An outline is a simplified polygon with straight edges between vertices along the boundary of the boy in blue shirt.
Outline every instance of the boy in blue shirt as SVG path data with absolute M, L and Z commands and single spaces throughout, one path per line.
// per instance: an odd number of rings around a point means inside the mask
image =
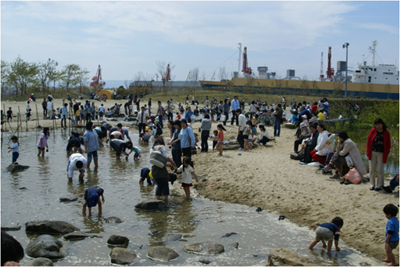
M 396 217 L 398 213 L 398 209 L 395 205 L 391 204 L 387 204 L 383 209 L 385 216 L 388 220 L 387 225 L 386 223 L 385 238 L 385 249 L 387 257 L 381 261 L 389 263 L 386 265 L 389 266 L 396 266 L 396 260 L 394 255 L 392 251 L 394 249 L 398 246 L 399 240 L 399 222 L 397 217 Z
M 102 203 L 104 204 L 105 201 L 104 196 L 104 190 L 101 188 L 91 187 L 85 190 L 84 199 L 83 203 L 82 210 L 83 215 L 86 215 L 86 207 L 88 207 L 89 212 L 89 216 L 91 216 L 91 208 L 96 206 L 98 203 L 99 215 L 101 215 L 102 211 Z M 101 196 L 102 200 L 101 202 L 100 198 Z
M 316 230 L 316 237 L 309 246 L 309 249 L 313 249 L 314 246 L 320 241 L 322 241 L 323 247 L 323 248 L 327 247 L 327 253 L 331 253 L 330 252 L 332 245 L 333 239 L 335 239 L 335 245 L 336 251 L 340 251 L 340 249 L 338 245 L 340 233 L 340 229 L 343 225 L 343 221 L 341 217 L 336 217 L 332 219 L 331 223 L 324 223 L 318 226 Z M 325 241 L 328 241 L 328 244 L 326 245 Z

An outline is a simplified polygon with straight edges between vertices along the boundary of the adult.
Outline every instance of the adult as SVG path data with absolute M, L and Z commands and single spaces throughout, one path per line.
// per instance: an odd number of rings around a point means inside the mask
M 252 101 L 250 107 L 250 119 L 252 119 L 254 115 L 255 115 L 257 110 L 256 109 L 256 105 L 255 101 Z
M 116 152 L 116 159 L 119 160 L 122 153 L 127 157 L 132 153 L 133 149 L 133 145 L 131 141 L 123 142 L 125 141 L 115 138 L 110 141 L 110 145 Z M 127 150 L 125 149 L 130 149 L 131 151 L 129 154 L 125 152 Z
M 237 114 L 237 110 L 240 109 L 240 103 L 237 96 L 235 95 L 233 100 L 231 102 L 232 116 L 231 121 L 231 125 L 233 125 L 235 119 L 236 120 L 236 124 L 238 127 L 239 123 L 239 119 L 238 118 L 239 114 Z
M 129 135 L 129 131 L 128 128 L 124 127 L 123 128 L 121 123 L 118 123 L 117 126 L 118 128 L 125 137 L 126 135 L 126 138 L 130 141 L 132 141 Z
M 137 122 L 139 130 L 139 135 L 142 131 L 143 133 L 145 132 L 145 128 L 147 125 L 147 119 L 149 115 L 145 110 L 145 109 L 142 105 L 141 110 L 138 114 L 137 118 Z
M 242 114 L 242 110 L 241 109 L 237 109 L 236 111 L 236 115 L 238 118 L 238 134 L 237 139 L 239 143 L 240 147 L 239 150 L 243 150 L 244 148 L 244 141 L 243 132 L 246 125 L 246 118 L 244 114 Z
M 44 99 L 42 103 L 43 113 L 43 118 L 47 117 L 47 102 L 45 98 Z
M 391 141 L 390 132 L 386 128 L 385 124 L 381 118 L 376 118 L 374 122 L 374 128 L 372 128 L 368 136 L 367 143 L 366 152 L 367 156 L 370 161 L 370 190 L 374 190 L 379 191 L 384 184 L 384 164 L 386 164 L 388 155 L 390 151 L 391 147 Z M 378 178 L 377 185 L 375 188 L 375 176 L 376 166 L 378 169 Z
M 275 137 L 279 137 L 280 135 L 281 125 L 282 121 L 282 117 L 283 113 L 281 104 L 279 103 L 276 108 L 276 110 L 273 115 L 274 115 L 275 119 L 274 126 L 274 135 Z
M 323 165 L 325 164 L 327 154 L 333 151 L 334 139 L 334 134 L 330 134 L 326 129 L 325 125 L 321 123 L 318 123 L 317 130 L 319 133 L 317 144 L 314 150 L 310 153 L 314 161 L 318 162 Z
M 50 119 L 52 119 L 53 115 L 53 109 L 54 107 L 51 99 L 49 97 L 49 100 L 47 102 L 47 114 Z
M 169 190 L 169 183 L 168 185 L 169 174 L 167 170 L 165 165 L 161 168 L 155 165 L 153 165 L 151 169 L 151 173 L 154 179 L 157 184 L 156 193 L 156 199 L 160 199 L 163 194 L 164 200 L 168 200 Z M 174 161 L 168 157 L 166 150 L 164 141 L 162 137 L 157 137 L 159 138 L 156 138 L 153 146 L 152 149 L 156 151 L 159 151 L 167 160 L 169 162 L 177 169 L 177 167 Z
M 78 110 L 79 110 L 80 102 L 75 102 L 75 104 L 73 106 L 74 113 L 75 115 Z
M 182 119 L 181 122 L 181 126 L 180 139 L 182 152 L 184 157 L 186 156 L 191 158 L 191 150 L 194 149 L 195 149 L 195 137 L 193 131 L 191 127 L 188 127 L 188 124 L 186 119 Z
M 85 181 L 83 180 L 85 173 L 85 169 L 87 165 L 87 161 L 85 157 L 82 154 L 78 153 L 73 153 L 69 158 L 68 164 L 67 167 L 67 172 L 68 182 L 71 183 L 73 178 L 74 171 L 79 171 L 79 182 L 82 183 Z
M 92 110 L 90 104 L 90 102 L 86 102 L 84 112 L 85 110 L 86 120 L 88 122 L 92 120 L 92 118 L 91 114 Z
M 126 102 L 124 105 L 125 115 L 127 116 L 128 115 L 129 103 L 130 102 Z
M 174 122 L 172 120 L 168 120 L 167 125 L 167 129 L 168 129 L 170 134 L 170 138 L 173 138 L 173 135 L 175 131 L 175 127 L 174 129 L 173 124 Z
M 83 144 L 83 140 L 77 136 L 72 135 L 68 140 L 67 147 L 66 146 L 67 156 L 70 157 L 72 151 L 73 152 L 77 152 L 82 153 L 81 145 Z
M 68 105 L 66 102 L 62 108 L 61 113 L 61 129 L 63 126 L 63 121 L 64 123 L 64 127 L 67 128 L 66 122 L 68 115 Z
M 311 162 L 312 160 L 311 151 L 313 151 L 317 144 L 319 133 L 317 130 L 317 123 L 314 123 L 310 125 L 311 137 L 306 141 L 304 149 L 305 151 L 304 155 L 304 159 L 301 161 L 304 162 L 306 164 Z
M 151 98 L 149 98 L 148 103 L 148 107 L 149 115 L 151 115 L 151 107 L 152 103 Z
M 224 102 L 223 108 L 223 112 L 225 116 L 225 120 L 223 121 L 223 125 L 226 126 L 227 119 L 228 121 L 230 107 L 229 100 L 227 97 Z
M 299 119 L 301 120 L 300 122 L 304 121 L 303 120 L 303 116 L 305 115 L 308 117 L 306 118 L 307 120 L 311 119 L 311 114 L 309 110 L 307 109 L 303 109 L 299 114 Z
M 322 102 L 324 110 L 326 111 L 327 115 L 329 115 L 329 103 L 327 99 L 328 98 L 323 98 L 323 102 Z
M 314 102 L 311 108 L 312 110 L 312 112 L 316 113 L 318 109 L 318 103 L 316 102 Z
M 105 108 L 102 103 L 101 106 L 99 108 L 99 116 L 102 121 L 103 119 L 104 114 L 105 110 Z
M 201 152 L 208 152 L 208 139 L 210 134 L 211 126 L 212 123 L 210 119 L 210 115 L 209 114 L 205 114 L 204 117 L 204 119 L 202 119 L 201 124 L 199 128 L 199 131 L 201 131 Z
M 99 148 L 99 142 L 102 147 L 104 147 L 103 143 L 99 137 L 98 136 L 97 131 L 93 130 L 93 123 L 94 122 L 90 121 L 86 123 L 86 130 L 83 136 L 85 151 L 87 154 L 87 168 L 90 169 L 90 164 L 93 158 L 95 169 L 98 169 L 98 155 L 97 151 Z
M 359 151 L 355 143 L 350 139 L 345 131 L 338 131 L 338 143 L 336 151 L 329 162 L 328 167 L 335 167 L 335 174 L 331 178 L 333 179 L 342 177 L 349 171 L 351 166 L 348 166 L 345 158 L 347 155 L 352 159 L 353 165 L 362 177 L 365 173 L 366 175 L 366 170 Z M 342 183 L 349 183 L 348 181 L 346 182 L 343 179 Z
M 179 120 L 175 120 L 173 124 L 175 128 L 175 131 L 171 140 L 168 144 L 168 145 L 172 145 L 172 149 L 171 151 L 173 159 L 173 160 L 177 166 L 181 166 L 182 164 L 181 155 L 182 153 L 180 139 L 181 126 L 181 122 Z
M 157 114 L 159 119 L 159 123 L 161 127 L 162 129 L 163 127 L 163 117 L 165 113 L 165 111 L 161 103 L 161 101 L 158 101 L 158 112 Z
M 171 104 L 172 105 L 168 100 L 167 109 L 167 119 L 169 120 L 173 120 L 173 115 L 172 108 Z
M 95 120 L 96 110 L 95 102 L 92 102 L 91 106 L 91 110 L 92 120 Z
M 295 140 L 294 145 L 294 153 L 298 153 L 298 146 L 302 143 L 304 139 L 306 139 L 311 136 L 311 132 L 309 128 L 304 122 L 300 123 L 301 134 L 299 135 L 297 140 Z
M 193 111 L 192 111 L 190 106 L 188 106 L 187 109 L 187 111 L 186 111 L 184 119 L 187 121 L 191 120 L 191 116 L 194 115 Z

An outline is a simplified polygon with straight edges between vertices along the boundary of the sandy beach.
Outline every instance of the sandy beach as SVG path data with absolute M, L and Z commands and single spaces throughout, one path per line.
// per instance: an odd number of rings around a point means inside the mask
M 330 221 L 333 217 L 338 216 L 342 217 L 344 221 L 341 237 L 347 244 L 362 252 L 380 260 L 385 257 L 384 243 L 385 227 L 387 221 L 382 210 L 385 205 L 389 203 L 398 204 L 398 192 L 392 194 L 370 191 L 368 182 L 357 185 L 341 185 L 338 180 L 331 180 L 328 175 L 316 174 L 316 167 L 299 165 L 297 161 L 291 160 L 289 156 L 293 149 L 293 143 L 295 139 L 293 135 L 295 130 L 282 128 L 280 137 L 276 138 L 276 142 L 269 142 L 266 147 L 257 147 L 248 152 L 242 152 L 240 157 L 237 150 L 224 151 L 224 155 L 220 157 L 210 148 L 208 153 L 200 153 L 194 156 L 195 170 L 200 182 L 194 185 L 201 195 L 210 199 L 242 204 L 256 208 L 260 207 L 265 210 L 275 212 L 279 215 L 284 215 L 289 220 L 303 226 L 307 226 L 314 230 L 321 223 Z M 3 102 L 7 111 L 10 106 L 16 115 L 19 106 L 25 120 L 25 110 L 26 102 Z M 39 115 L 39 126 L 44 127 L 53 127 L 53 120 L 42 120 L 42 112 L 41 101 L 36 102 Z M 237 126 L 232 126 L 226 125 L 225 140 L 236 140 Z M 28 128 L 33 129 L 37 127 L 35 102 L 31 103 L 33 120 L 28 122 Z M 125 103 L 126 100 L 113 100 L 103 103 L 107 110 L 116 103 Z M 56 99 L 54 103 L 55 108 L 61 107 L 62 100 Z M 193 126 L 194 132 L 198 132 L 199 122 L 195 122 Z M 14 131 L 16 128 L 16 117 L 10 125 Z M 153 100 L 153 113 L 156 109 L 157 101 Z M 273 135 L 273 127 L 267 127 L 268 132 Z M 22 122 L 22 131 L 26 130 L 26 123 Z M 213 122 L 212 130 L 216 129 L 217 123 Z M 60 120 L 56 120 L 57 127 L 60 128 Z M 130 131 L 135 132 L 137 127 L 131 127 Z M 395 255 L 398 260 L 399 256 L 397 248 Z M 101 102 L 95 101 L 97 108 Z M 322 245 L 318 244 L 316 248 L 319 249 Z M 127 127 L 132 122 L 126 122 Z M 10 126 L 6 124 L 7 132 Z M 2 131 L 6 127 L 2 124 Z

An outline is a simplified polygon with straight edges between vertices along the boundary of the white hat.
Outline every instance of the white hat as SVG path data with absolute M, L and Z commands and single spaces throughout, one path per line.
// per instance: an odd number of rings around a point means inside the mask
M 307 115 L 303 114 L 305 115 L 302 115 L 302 118 L 307 118 Z
M 300 128 L 307 127 L 307 125 L 306 124 L 302 122 L 301 124 L 300 122 Z

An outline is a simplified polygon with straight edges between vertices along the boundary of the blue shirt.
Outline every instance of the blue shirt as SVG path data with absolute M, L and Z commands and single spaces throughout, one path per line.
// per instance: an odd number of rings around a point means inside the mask
M 327 228 L 332 231 L 335 237 L 333 238 L 338 241 L 339 239 L 340 234 L 340 230 L 338 226 L 332 223 L 324 223 L 318 226 L 321 226 L 319 227 Z
M 176 142 L 172 145 L 174 150 L 181 150 L 181 145 L 179 140 L 178 142 Z M 176 130 L 173 135 L 173 140 L 179 139 L 179 135 L 181 131 L 181 129 L 177 130 Z
M 180 134 L 180 140 L 182 150 L 184 148 L 194 147 L 195 145 L 195 137 L 193 131 L 190 127 L 186 127 L 185 129 L 181 129 Z M 189 136 L 191 140 L 190 144 L 189 142 Z
M 307 120 L 309 120 L 311 117 L 311 113 L 306 109 L 301 112 L 300 113 L 298 117 L 302 119 L 300 120 L 304 120 L 300 117 L 303 116 L 305 114 L 307 116 Z
M 194 114 L 192 110 L 188 110 L 185 114 L 185 119 L 187 122 L 190 118 L 191 120 L 191 116 Z
M 234 100 L 231 101 L 231 105 L 232 111 L 234 111 L 240 108 L 240 104 L 239 101 L 234 99 Z
M 291 120 L 293 123 L 297 123 L 299 119 L 297 115 L 293 114 Z
M 87 152 L 93 152 L 98 150 L 99 148 L 98 135 L 96 131 L 94 130 L 88 131 L 90 130 L 86 130 L 83 136 L 84 142 L 87 142 Z
M 19 147 L 18 142 L 16 142 L 11 144 L 12 149 L 11 152 L 14 152 L 12 153 L 17 152 L 18 152 L 18 145 Z
M 399 222 L 397 217 L 393 217 L 389 219 L 386 225 L 385 236 L 385 240 L 388 234 L 388 231 L 394 232 L 393 233 L 389 241 L 393 242 L 398 241 L 399 241 Z
M 63 106 L 65 107 L 62 107 L 62 115 L 68 116 L 68 112 L 67 107 Z

